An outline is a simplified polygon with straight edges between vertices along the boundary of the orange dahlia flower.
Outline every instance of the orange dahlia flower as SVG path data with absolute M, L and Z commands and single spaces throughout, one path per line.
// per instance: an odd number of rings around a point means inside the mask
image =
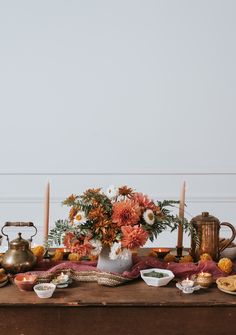
M 133 201 L 129 200 L 125 200 L 127 201 L 117 202 L 113 204 L 113 208 L 112 221 L 118 225 L 119 227 L 127 225 L 134 225 L 138 223 L 140 219 L 141 211 L 139 205 Z
M 147 195 L 140 193 L 138 193 L 136 192 L 133 197 L 132 199 L 139 204 L 139 206 L 146 209 L 147 208 L 152 209 L 152 210 L 156 209 L 156 207 L 154 203 Z
M 70 248 L 73 253 L 75 252 L 80 256 L 85 256 L 89 255 L 92 249 L 92 248 L 91 244 L 87 243 L 82 244 L 81 245 L 79 241 L 77 241 L 70 247 L 72 248 Z
M 123 247 L 130 249 L 138 248 L 144 245 L 146 242 L 148 238 L 148 233 L 140 227 L 138 226 L 122 226 L 121 228 L 123 235 L 122 240 L 121 238 L 121 243 Z

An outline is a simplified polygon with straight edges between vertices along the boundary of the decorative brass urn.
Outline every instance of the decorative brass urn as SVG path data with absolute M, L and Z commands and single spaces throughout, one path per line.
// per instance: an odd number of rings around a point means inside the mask
M 217 218 L 211 215 L 207 212 L 203 212 L 202 214 L 195 217 L 191 220 L 191 222 L 196 230 L 198 239 L 199 240 L 199 244 L 196 243 L 196 239 L 192 237 L 191 244 L 191 254 L 195 261 L 197 261 L 200 259 L 200 255 L 204 253 L 208 253 L 212 258 L 213 260 L 218 261 L 220 256 L 220 252 L 221 252 L 235 239 L 236 233 L 234 226 L 232 224 L 225 222 L 221 223 Z M 232 235 L 227 244 L 220 248 L 219 243 L 219 231 L 222 226 L 226 226 L 230 228 L 232 232 Z
M 25 272 L 32 269 L 36 262 L 36 258 L 30 249 L 29 242 L 21 237 L 21 233 L 18 233 L 18 237 L 10 242 L 8 235 L 3 232 L 4 227 L 12 227 L 25 226 L 32 227 L 36 230 L 35 234 L 31 236 L 30 241 L 32 241 L 32 237 L 36 235 L 37 229 L 32 222 L 6 222 L 2 229 L 2 234 L 7 237 L 8 245 L 8 249 L 4 255 L 1 263 L 3 268 L 7 271 L 14 274 L 16 273 Z

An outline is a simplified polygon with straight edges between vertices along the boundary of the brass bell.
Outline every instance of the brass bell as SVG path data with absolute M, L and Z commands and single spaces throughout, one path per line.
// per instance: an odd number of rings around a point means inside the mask
M 32 235 L 30 240 L 32 240 L 32 237 L 36 235 L 37 229 L 32 222 L 6 222 L 2 229 L 2 233 L 3 235 L 7 237 L 8 245 L 8 249 L 4 255 L 2 259 L 1 265 L 6 271 L 14 274 L 28 271 L 32 269 L 36 262 L 36 257 L 31 251 L 29 246 L 29 242 L 21 237 L 21 233 L 19 233 L 17 238 L 9 242 L 9 236 L 3 232 L 4 227 L 11 227 L 26 226 L 35 228 L 36 231 L 34 235 Z

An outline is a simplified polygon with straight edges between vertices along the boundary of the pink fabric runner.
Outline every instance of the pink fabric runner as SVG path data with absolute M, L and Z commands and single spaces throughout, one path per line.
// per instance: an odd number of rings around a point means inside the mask
M 192 263 L 178 263 L 172 262 L 168 263 L 164 262 L 152 257 L 142 257 L 142 259 L 137 260 L 130 272 L 124 272 L 123 275 L 131 279 L 139 277 L 140 270 L 144 269 L 153 268 L 167 269 L 173 272 L 177 278 L 185 278 L 201 272 L 208 272 L 212 274 L 215 279 L 222 276 L 226 276 L 228 275 L 219 269 L 216 262 L 212 261 L 199 262 L 198 264 Z M 233 270 L 231 274 L 236 274 L 236 264 L 234 264 Z
M 50 262 L 46 262 L 42 261 L 37 264 L 37 266 L 34 271 L 27 272 L 31 274 L 42 275 L 46 273 L 52 273 L 65 270 L 66 269 L 70 269 L 76 271 L 100 271 L 96 268 L 97 262 L 91 261 L 66 261 Z
M 228 275 L 219 269 L 217 265 L 214 261 L 210 261 L 200 262 L 198 264 L 190 263 L 176 263 L 172 262 L 168 263 L 161 261 L 159 259 L 152 257 L 143 257 L 133 256 L 133 268 L 129 271 L 125 271 L 122 276 L 129 279 L 134 279 L 140 277 L 140 270 L 144 269 L 153 268 L 167 269 L 173 272 L 177 278 L 185 278 L 198 273 L 202 272 L 208 272 L 212 274 L 215 279 L 219 277 Z M 76 271 L 99 271 L 96 267 L 96 262 L 92 261 L 83 261 L 75 262 L 68 261 L 64 262 L 40 262 L 35 270 L 29 273 L 36 274 L 39 276 L 48 273 L 52 273 L 69 269 Z M 236 274 L 236 264 L 234 263 L 233 270 L 231 274 Z

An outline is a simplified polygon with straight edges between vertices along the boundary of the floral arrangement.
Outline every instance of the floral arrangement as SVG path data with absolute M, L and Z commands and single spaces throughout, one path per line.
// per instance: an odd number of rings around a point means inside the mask
M 73 253 L 77 253 L 79 256 L 96 255 L 100 253 L 103 246 L 110 246 L 110 258 L 115 259 L 119 257 L 124 258 L 128 249 L 130 250 L 138 248 L 144 245 L 149 238 L 152 241 L 164 230 L 169 226 L 172 230 L 178 227 L 179 218 L 171 214 L 169 207 L 173 207 L 178 201 L 167 200 L 154 202 L 145 194 L 136 192 L 131 188 L 124 186 L 117 188 L 111 186 L 105 192 L 101 189 L 88 189 L 81 195 L 71 195 L 62 203 L 70 208 L 68 220 L 60 220 L 56 222 L 55 228 L 50 231 L 48 241 L 49 245 L 64 243 L 65 247 Z

